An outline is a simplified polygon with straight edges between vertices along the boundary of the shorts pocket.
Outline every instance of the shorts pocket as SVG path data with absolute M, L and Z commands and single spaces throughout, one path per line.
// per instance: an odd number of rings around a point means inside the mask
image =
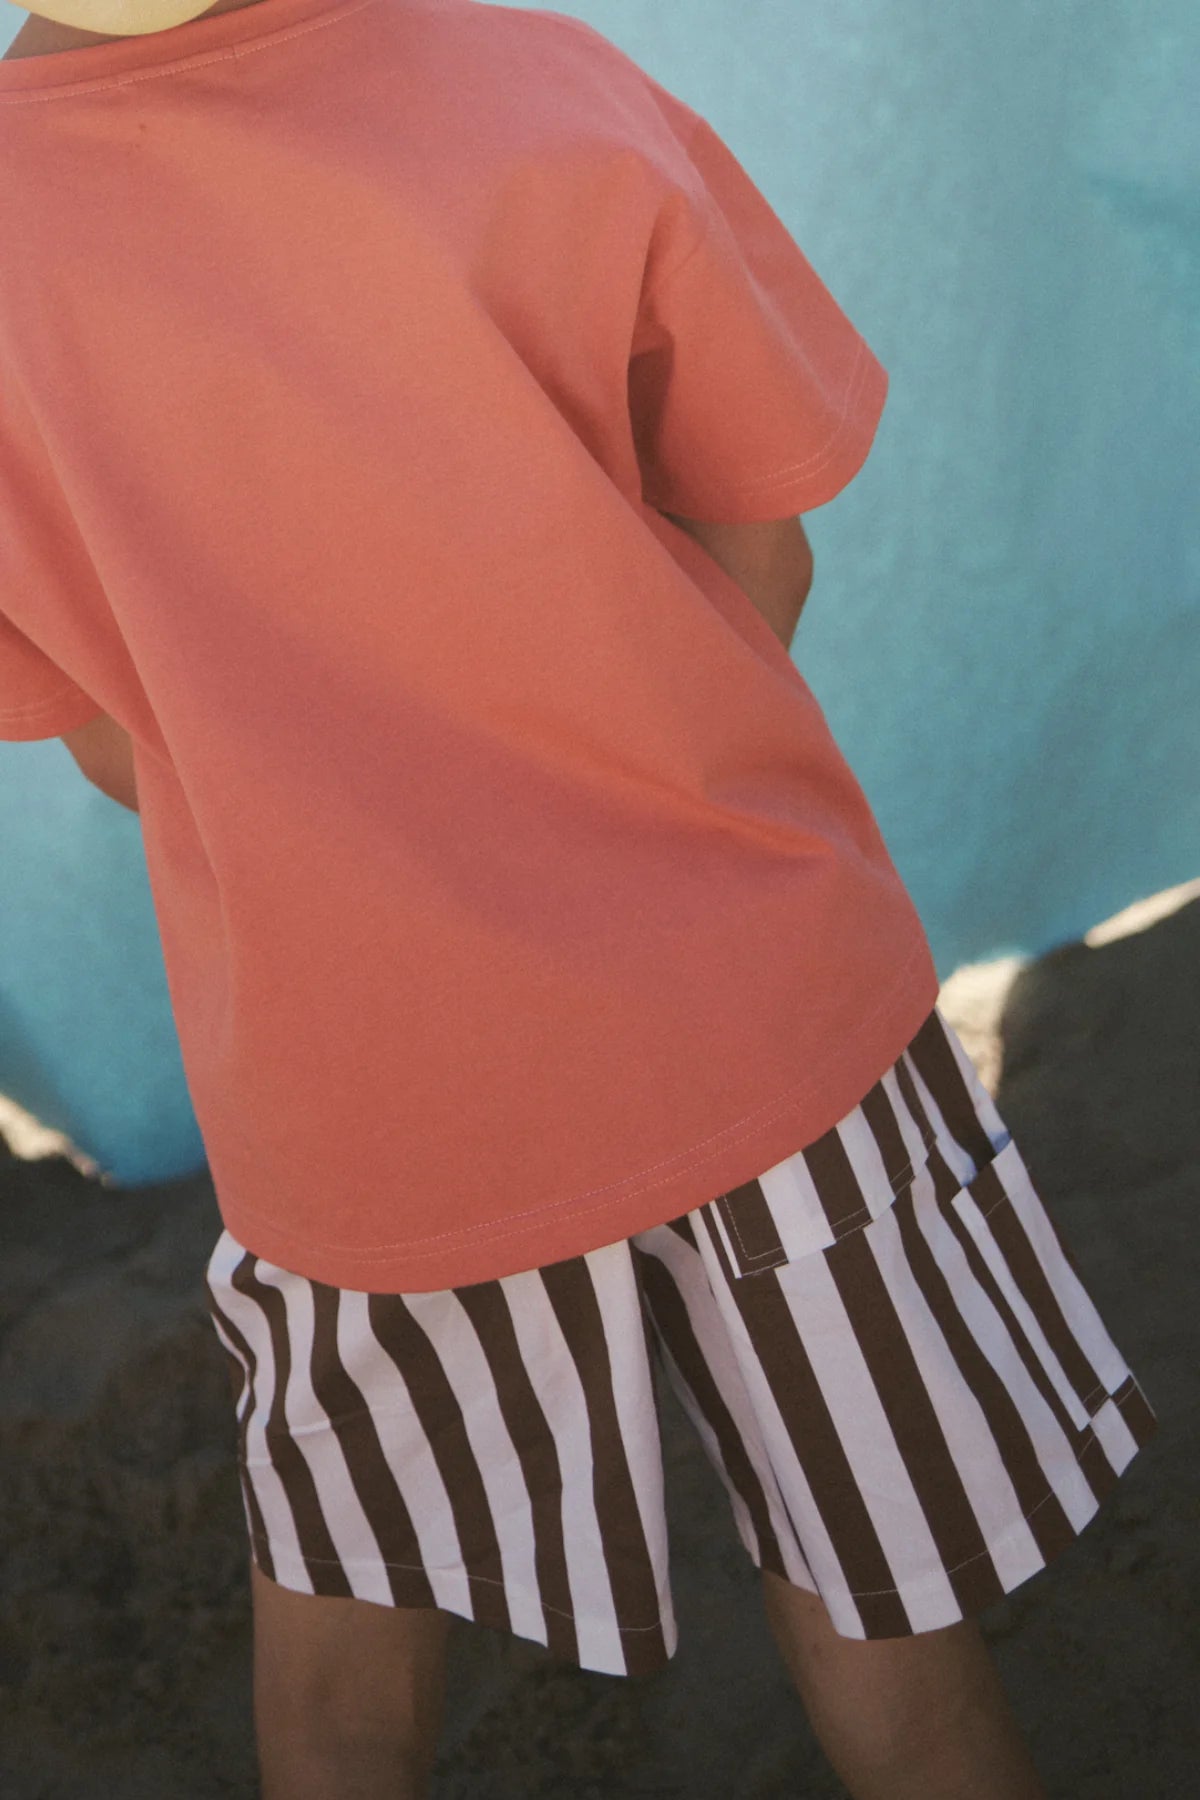
M 1028 1360 L 1038 1365 L 1078 1429 L 1084 1428 L 1128 1378 L 1129 1371 L 1080 1277 L 1076 1263 L 1035 1188 L 1016 1142 L 1011 1142 L 952 1197 L 951 1205 L 974 1250 L 976 1276 Z
M 930 1160 L 938 1146 L 950 1150 L 949 1136 L 936 1126 L 922 1099 L 906 1054 L 874 1086 L 857 1108 L 815 1142 L 764 1174 L 723 1195 L 701 1210 L 730 1277 L 747 1278 L 829 1249 L 870 1224 L 919 1184 L 932 1184 Z M 961 1163 L 962 1149 L 955 1143 L 954 1151 Z

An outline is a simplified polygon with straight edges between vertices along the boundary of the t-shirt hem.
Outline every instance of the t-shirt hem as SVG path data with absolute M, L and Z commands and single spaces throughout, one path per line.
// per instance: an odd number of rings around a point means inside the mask
M 519 1222 L 499 1218 L 492 1226 L 442 1235 L 434 1247 L 388 1245 L 357 1249 L 349 1246 L 306 1244 L 217 1191 L 225 1228 L 242 1248 L 278 1267 L 323 1284 L 364 1292 L 417 1293 L 477 1284 L 575 1257 L 666 1223 L 759 1176 L 813 1142 L 850 1113 L 906 1049 L 937 1004 L 939 977 L 924 943 L 904 965 L 894 986 L 842 1057 L 822 1062 L 824 1106 L 814 1110 L 811 1084 L 787 1090 L 777 1107 L 760 1108 L 704 1139 L 705 1153 L 689 1160 L 686 1151 L 670 1160 L 683 1166 L 618 1197 L 540 1208 Z

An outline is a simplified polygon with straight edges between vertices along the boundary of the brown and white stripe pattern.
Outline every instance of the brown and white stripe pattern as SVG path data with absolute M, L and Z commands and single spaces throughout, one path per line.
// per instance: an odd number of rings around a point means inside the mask
M 736 1528 L 753 1561 L 822 1596 L 837 1631 L 859 1639 L 925 1632 L 978 1612 L 1029 1578 L 1076 1538 L 1155 1428 L 1154 1414 L 1100 1319 L 1004 1125 L 957 1038 L 935 1010 L 904 1056 L 835 1130 L 751 1183 L 666 1225 L 552 1267 L 439 1294 L 367 1295 L 312 1283 L 254 1257 L 224 1232 L 209 1264 L 209 1303 L 235 1379 L 242 1488 L 254 1556 L 268 1575 L 295 1590 L 438 1608 L 540 1642 L 587 1669 L 614 1674 L 653 1672 L 676 1650 L 651 1355 L 656 1350 L 729 1494 Z

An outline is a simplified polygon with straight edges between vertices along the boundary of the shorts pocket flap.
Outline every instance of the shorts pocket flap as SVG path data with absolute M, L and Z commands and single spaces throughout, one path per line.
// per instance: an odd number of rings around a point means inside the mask
M 865 1227 L 895 1204 L 926 1168 L 936 1138 L 927 1120 L 907 1119 L 904 1134 L 887 1137 L 872 1129 L 871 1117 L 882 1082 L 853 1113 L 815 1142 L 765 1174 L 721 1196 L 705 1209 L 735 1278 L 770 1270 L 829 1248 Z
M 724 1230 L 724 1245 L 736 1272 L 742 1275 L 779 1266 L 789 1260 L 789 1253 L 785 1245 L 774 1213 L 759 1180 L 754 1180 L 718 1198 L 713 1208 Z
M 986 1190 L 986 1167 L 1011 1138 L 1001 1121 L 988 1117 L 991 1104 L 936 1011 L 913 1043 L 845 1118 L 803 1149 L 757 1178 L 738 1186 L 703 1209 L 720 1257 L 734 1278 L 757 1274 L 829 1249 L 867 1227 L 912 1192 L 977 1179 Z

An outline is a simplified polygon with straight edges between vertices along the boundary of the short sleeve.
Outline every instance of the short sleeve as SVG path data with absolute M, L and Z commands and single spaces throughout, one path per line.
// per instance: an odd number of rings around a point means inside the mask
M 0 741 L 29 741 L 56 737 L 82 726 L 105 710 L 80 688 L 0 612 Z
M 888 375 L 739 162 L 706 121 L 660 91 L 660 101 L 692 127 L 681 147 L 680 182 L 663 206 L 648 267 L 629 368 L 629 405 L 646 502 L 659 510 L 717 523 L 766 522 L 803 513 L 832 501 L 862 468 L 874 440 L 888 394 Z
M 21 385 L 0 362 L 0 741 L 29 741 L 53 738 L 82 726 L 108 709 L 83 690 L 61 665 L 58 645 L 72 642 L 69 624 L 74 596 L 94 574 L 79 548 L 79 539 Z

